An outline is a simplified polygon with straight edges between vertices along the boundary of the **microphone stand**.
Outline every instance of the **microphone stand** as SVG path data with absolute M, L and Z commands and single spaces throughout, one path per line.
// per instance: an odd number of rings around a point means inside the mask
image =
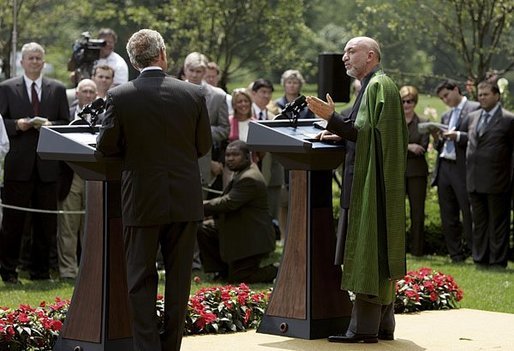
M 95 135 L 95 126 L 100 114 L 105 111 L 104 110 L 104 105 L 98 106 L 93 105 L 93 103 L 88 105 L 77 115 L 89 126 L 89 128 L 91 133 Z M 86 117 L 88 114 L 90 117 L 90 122 Z

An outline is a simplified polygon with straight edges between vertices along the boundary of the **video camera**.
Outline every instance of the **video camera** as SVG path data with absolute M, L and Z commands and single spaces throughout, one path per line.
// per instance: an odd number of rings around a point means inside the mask
M 68 63 L 68 71 L 75 71 L 75 85 L 82 79 L 91 77 L 94 64 L 99 58 L 100 53 L 100 49 L 106 45 L 106 41 L 103 39 L 91 39 L 91 34 L 88 32 L 82 32 L 81 38 L 77 39 L 73 45 L 73 50 L 72 55 Z

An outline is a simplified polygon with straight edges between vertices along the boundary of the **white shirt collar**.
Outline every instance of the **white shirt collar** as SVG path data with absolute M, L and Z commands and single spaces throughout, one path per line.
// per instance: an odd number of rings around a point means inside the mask
M 464 106 L 467 101 L 467 97 L 465 96 L 464 95 L 460 102 L 455 108 L 455 109 L 459 110 L 459 111 L 463 109 Z
M 31 79 L 27 76 L 25 74 L 23 75 L 25 84 L 29 92 L 30 91 L 33 82 L 37 83 L 36 84 L 36 88 L 40 91 L 41 90 L 42 82 L 42 77 L 41 75 L 34 81 Z
M 494 116 L 499 108 L 500 108 L 500 104 L 499 102 L 489 111 L 487 111 L 483 110 L 484 115 L 485 113 L 489 114 L 490 117 Z
M 149 66 L 144 68 L 139 72 L 141 73 L 145 71 L 152 70 L 158 70 L 162 71 L 162 68 L 158 66 Z

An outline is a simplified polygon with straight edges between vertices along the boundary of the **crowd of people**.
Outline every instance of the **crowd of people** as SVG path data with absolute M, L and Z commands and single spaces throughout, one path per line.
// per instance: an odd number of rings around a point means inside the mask
M 463 262 L 471 256 L 476 266 L 506 268 L 509 258 L 510 216 L 513 190 L 512 183 L 514 140 L 514 123 L 512 113 L 501 107 L 501 96 L 499 88 L 494 80 L 485 80 L 478 85 L 478 102 L 469 100 L 462 92 L 457 82 L 450 80 L 443 80 L 436 88 L 435 93 L 450 109 L 441 116 L 440 122 L 445 127 L 437 126 L 430 128 L 437 157 L 431 185 L 437 186 L 438 199 L 443 233 L 449 255 L 453 263 Z M 417 88 L 410 86 L 404 86 L 400 90 L 405 117 L 409 132 L 409 137 L 406 179 L 406 190 L 410 206 L 410 252 L 417 257 L 427 253 L 423 249 L 424 237 L 423 228 L 428 168 L 425 156 L 429 142 L 429 134 L 425 128 L 419 128 L 420 124 L 428 122 L 413 112 L 418 100 Z
M 157 348 L 158 336 L 147 328 L 155 317 L 147 313 L 156 292 L 156 253 L 159 246 L 166 275 L 166 296 L 172 306 L 165 313 L 173 331 L 161 341 L 174 349 L 180 345 L 179 329 L 193 269 L 213 273 L 213 278 L 230 282 L 272 282 L 277 274 L 276 264 L 263 264 L 287 231 L 288 173 L 271 153 L 250 152 L 247 142 L 250 121 L 271 120 L 300 95 L 305 80 L 298 70 L 287 69 L 280 78 L 285 94 L 273 102 L 273 82 L 262 77 L 227 94 L 219 85 L 221 69 L 200 52 L 187 54 L 177 80 L 164 73 L 168 70 L 165 45 L 159 33 L 145 29 L 133 34 L 126 47 L 132 65 L 141 75 L 128 83 L 128 64 L 114 50 L 117 34 L 106 27 L 98 35 L 107 42 L 89 77 L 79 81 L 70 100 L 62 83 L 42 76 L 45 48 L 34 42 L 22 46 L 23 75 L 0 82 L 0 155 L 6 155 L 2 202 L 13 207 L 4 208 L 0 236 L 0 274 L 5 284 L 21 284 L 18 276 L 21 250 L 31 252 L 27 269 L 32 280 L 49 280 L 51 268 L 57 269 L 61 279 L 75 280 L 78 272 L 78 251 L 83 231 L 83 215 L 66 213 L 84 209 L 86 182 L 64 163 L 40 159 L 36 151 L 40 126 L 91 123 L 78 115 L 86 106 L 98 98 L 106 99 L 106 112 L 102 117 L 97 151 L 123 158 L 122 203 L 130 302 L 137 319 L 134 328 L 137 341 Z M 353 77 L 356 96 L 354 106 L 337 114 L 330 94 L 324 100 L 307 96 L 308 107 L 300 111 L 299 118 L 321 118 L 327 121 L 326 129 L 318 139 L 343 142 L 346 150 L 340 206 L 339 245 L 344 245 L 343 287 L 357 293 L 349 330 L 330 339 L 335 342 L 376 342 L 377 338 L 393 339 L 394 323 L 392 304 L 394 280 L 405 274 L 405 206 L 405 195 L 409 201 L 411 225 L 408 247 L 413 256 L 423 256 L 425 204 L 429 171 L 426 155 L 431 135 L 420 126 L 429 122 L 415 113 L 419 92 L 413 85 L 399 88 L 382 70 L 380 45 L 372 38 L 360 37 L 348 41 L 343 59 L 348 74 Z M 442 126 L 429 127 L 438 154 L 432 185 L 437 186 L 443 233 L 452 262 L 461 262 L 470 256 L 479 267 L 507 267 L 509 249 L 514 141 L 514 114 L 502 108 L 500 90 L 493 80 L 478 84 L 478 103 L 466 98 L 455 81 L 445 80 L 436 89 L 436 93 L 451 110 L 441 116 Z M 172 279 L 183 287 L 176 296 L 170 292 Z M 363 271 L 377 279 L 371 280 L 360 276 Z M 30 214 L 18 208 L 42 210 Z M 21 245 L 24 234 L 31 245 Z M 141 134 L 152 135 L 151 140 L 139 138 Z M 378 243 L 362 246 L 362 241 Z M 65 210 L 57 217 L 55 210 Z

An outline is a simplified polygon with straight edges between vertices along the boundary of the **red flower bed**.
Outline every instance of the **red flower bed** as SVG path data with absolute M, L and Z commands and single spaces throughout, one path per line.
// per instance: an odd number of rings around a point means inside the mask
M 458 307 L 458 302 L 462 300 L 463 296 L 463 292 L 458 286 L 451 275 L 446 275 L 428 268 L 422 268 L 415 271 L 409 271 L 405 277 L 397 282 L 396 289 L 395 312 L 400 313 L 414 312 L 425 310 L 431 310 L 450 309 Z
M 262 317 L 269 298 L 269 292 L 253 292 L 245 283 L 238 286 L 225 286 L 200 289 L 197 293 L 190 297 L 184 334 L 220 333 L 240 331 L 257 327 Z M 0 306 L 0 351 L 36 351 L 51 350 L 58 336 L 63 324 L 70 301 L 57 298 L 54 304 L 46 305 L 43 301 L 38 308 L 33 308 L 27 305 L 21 305 L 16 310 Z M 164 299 L 160 294 L 157 298 L 157 314 L 162 320 L 164 312 Z
M 268 303 L 271 290 L 264 292 L 254 292 L 245 283 L 238 286 L 223 286 L 207 288 L 202 288 L 190 297 L 185 327 L 185 334 L 221 333 L 241 331 L 257 327 L 264 314 L 265 309 Z M 57 298 L 54 304 L 46 305 L 43 301 L 38 308 L 33 308 L 27 305 L 22 305 L 17 309 L 4 308 L 0 307 L 0 351 L 24 351 L 28 350 L 35 351 L 51 350 L 61 330 L 69 305 L 70 301 Z M 401 280 L 397 282 L 396 290 L 395 313 L 401 313 L 428 310 L 458 308 L 457 302 L 463 298 L 463 293 L 451 276 L 440 273 L 428 268 L 422 268 L 416 271 L 411 271 Z M 164 311 L 164 298 L 158 295 L 156 303 L 158 316 L 162 322 Z

